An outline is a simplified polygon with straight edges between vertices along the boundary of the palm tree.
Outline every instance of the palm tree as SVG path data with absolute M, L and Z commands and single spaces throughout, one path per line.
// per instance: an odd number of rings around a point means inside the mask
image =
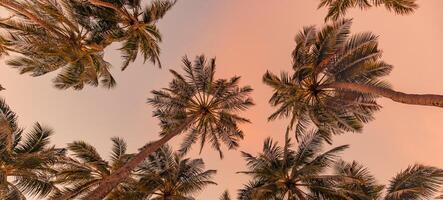
M 373 119 L 373 113 L 381 108 L 376 101 L 376 97 L 385 97 L 397 102 L 408 104 L 443 107 L 443 96 L 426 94 L 408 94 L 392 90 L 386 82 L 380 79 L 389 74 L 393 67 L 381 60 L 382 53 L 378 46 L 377 36 L 369 32 L 350 35 L 352 20 L 344 19 L 327 25 L 318 31 L 314 26 L 305 27 L 296 37 L 296 46 L 292 54 L 294 70 L 293 74 L 283 73 L 279 76 L 267 71 L 263 78 L 264 83 L 272 87 L 275 92 L 270 100 L 271 106 L 278 106 L 277 110 L 270 116 L 269 120 L 280 118 L 291 117 L 289 128 L 295 127 L 296 135 L 300 135 L 310 124 L 314 124 L 327 133 L 331 132 L 336 134 L 346 131 L 361 131 L 363 124 Z M 326 139 L 331 139 L 325 134 Z
M 174 3 L 167 1 L 157 1 L 142 11 L 132 14 L 144 16 L 140 23 L 131 20 L 132 26 L 127 26 L 128 21 L 123 21 L 115 11 L 107 8 L 98 8 L 76 0 L 62 0 L 58 1 L 50 0 L 32 1 L 0 0 L 0 5 L 12 12 L 12 16 L 0 21 L 0 28 L 8 32 L 0 42 L 0 48 L 1 52 L 13 51 L 22 55 L 6 62 L 12 66 L 18 68 L 21 74 L 29 73 L 33 76 L 40 76 L 61 69 L 61 71 L 54 80 L 56 87 L 60 89 L 74 88 L 75 89 L 82 89 L 85 84 L 95 86 L 101 85 L 107 88 L 113 88 L 116 83 L 110 72 L 111 65 L 104 60 L 104 49 L 113 42 L 123 41 L 123 55 L 126 59 L 124 67 L 134 60 L 139 50 L 144 56 L 145 60 L 149 59 L 154 62 L 158 62 L 160 35 L 155 24 Z M 133 10 L 140 11 L 140 1 L 132 1 L 128 0 L 123 3 L 132 2 Z M 3 44 L 7 41 L 7 45 Z
M 249 96 L 253 89 L 248 86 L 242 87 L 238 86 L 240 77 L 236 76 L 229 79 L 215 79 L 215 59 L 208 60 L 202 55 L 195 58 L 194 65 L 187 57 L 183 58 L 185 75 L 184 76 L 173 70 L 170 70 L 174 77 L 170 83 L 168 88 L 151 92 L 155 95 L 147 101 L 155 107 L 154 115 L 160 119 L 162 130 L 161 134 L 162 138 L 150 144 L 143 147 L 137 155 L 105 180 L 101 184 L 98 188 L 91 192 L 87 199 L 92 200 L 97 200 L 101 199 L 130 174 L 141 162 L 171 139 L 183 132 L 187 133 L 181 146 L 179 151 L 183 154 L 187 152 L 191 147 L 195 143 L 200 139 L 200 152 L 206 142 L 210 142 L 213 148 L 219 152 L 220 157 L 222 157 L 221 142 L 225 144 L 229 149 L 234 149 L 239 146 L 238 142 L 243 138 L 243 133 L 238 127 L 239 123 L 249 122 L 250 121 L 238 115 L 237 112 L 246 110 L 254 104 Z
M 332 19 L 332 20 L 336 20 L 346 15 L 347 11 L 351 8 L 357 7 L 361 9 L 361 10 L 365 10 L 372 7 L 379 7 L 383 5 L 387 10 L 395 12 L 397 14 L 404 15 L 409 14 L 415 11 L 418 7 L 415 0 L 321 0 L 318 8 L 324 7 L 328 7 L 328 13 L 326 17 L 325 16 L 325 21 Z
M 347 199 L 362 200 L 371 199 L 376 200 L 380 199 L 389 200 L 413 200 L 430 199 L 434 197 L 443 183 L 443 170 L 435 167 L 428 166 L 417 164 L 412 165 L 399 173 L 389 181 L 385 191 L 384 190 L 385 186 L 376 183 L 374 176 L 370 174 L 369 170 L 355 161 L 348 163 L 343 161 L 339 161 L 334 168 L 335 174 L 350 177 L 357 180 L 351 183 L 343 182 L 335 182 L 336 187 L 344 189 L 347 198 L 339 197 L 330 198 L 333 200 Z
M 57 173 L 54 182 L 62 187 L 56 192 L 52 194 L 51 199 L 63 200 L 79 198 L 83 197 L 89 192 L 97 187 L 104 178 L 109 176 L 114 171 L 123 165 L 130 157 L 130 155 L 126 153 L 127 144 L 122 138 L 112 138 L 113 146 L 111 152 L 110 163 L 104 160 L 93 146 L 82 141 L 76 141 L 68 144 L 67 149 L 72 153 L 71 157 L 65 159 L 57 165 L 56 169 Z M 128 184 L 134 184 L 136 180 L 132 177 L 130 177 L 113 190 L 117 191 Z
M 281 200 L 286 199 L 291 200 L 302 199 L 320 199 L 324 196 L 331 194 L 335 194 L 339 191 L 332 185 L 318 184 L 324 182 L 329 183 L 333 183 L 339 180 L 345 179 L 345 177 L 337 175 L 329 175 L 325 174 L 325 170 L 332 166 L 338 157 L 339 153 L 348 148 L 348 145 L 339 146 L 322 153 L 323 140 L 320 135 L 314 132 L 305 134 L 295 151 L 291 149 L 292 145 L 288 137 L 288 131 L 286 134 L 286 141 L 284 147 L 279 146 L 278 143 L 269 138 L 264 141 L 263 150 L 259 155 L 255 156 L 248 153 L 242 152 L 243 156 L 247 162 L 248 171 L 240 172 L 252 176 L 252 179 L 243 189 L 239 190 L 239 200 L 246 200 L 256 199 L 263 200 Z
M 26 199 L 25 195 L 34 196 L 44 198 L 56 189 L 52 180 L 55 172 L 52 168 L 64 155 L 64 150 L 49 145 L 49 139 L 53 132 L 51 129 L 36 123 L 30 131 L 25 135 L 23 135 L 23 129 L 19 128 L 16 115 L 5 102 L 3 99 L 0 99 L 0 172 L 1 176 L 0 183 L 0 199 L 17 199 L 19 200 Z
M 212 181 L 213 175 L 217 172 L 214 170 L 204 170 L 204 163 L 202 159 L 196 159 L 184 158 L 182 154 L 177 152 L 173 153 L 171 148 L 166 145 L 157 150 L 155 153 L 150 155 L 140 166 L 136 173 L 140 178 L 138 182 L 125 192 L 118 193 L 109 199 L 138 199 L 173 200 L 191 200 L 195 199 L 193 195 L 202 190 L 208 185 L 217 183 Z

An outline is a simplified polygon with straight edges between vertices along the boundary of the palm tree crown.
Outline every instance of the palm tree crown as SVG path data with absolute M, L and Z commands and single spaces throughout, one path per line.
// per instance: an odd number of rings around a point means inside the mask
M 314 132 L 305 135 L 296 149 L 292 150 L 292 145 L 288 138 L 284 147 L 280 147 L 276 142 L 269 138 L 265 140 L 262 152 L 256 156 L 243 152 L 243 155 L 247 161 L 248 171 L 240 172 L 251 175 L 252 179 L 244 188 L 239 191 L 239 199 L 244 200 L 258 199 L 263 200 L 281 200 L 286 199 L 290 200 L 303 199 L 318 199 L 330 194 L 334 194 L 338 191 L 333 185 L 319 184 L 325 182 L 332 183 L 343 178 L 342 176 L 328 175 L 324 174 L 326 169 L 332 166 L 338 157 L 338 154 L 349 147 L 347 145 L 339 146 L 325 152 L 321 152 L 322 148 L 323 140 L 319 134 Z
M 182 75 L 172 69 L 171 72 L 175 77 L 170 83 L 169 87 L 161 90 L 153 91 L 154 97 L 147 100 L 156 109 L 154 113 L 161 121 L 164 135 L 186 121 L 188 121 L 188 125 L 186 128 L 188 131 L 180 150 L 183 153 L 187 152 L 194 143 L 199 139 L 201 143 L 200 152 L 206 141 L 209 141 L 216 150 L 223 156 L 220 142 L 225 143 L 230 150 L 238 147 L 238 141 L 243 138 L 243 133 L 238 127 L 238 123 L 250 122 L 236 113 L 245 110 L 254 104 L 249 96 L 253 89 L 249 86 L 239 87 L 238 85 L 240 77 L 236 76 L 229 79 L 215 79 L 215 59 L 208 60 L 202 55 L 195 59 L 194 64 L 186 57 L 183 59 L 185 75 Z
M 32 196 L 36 196 L 43 198 L 56 190 L 52 178 L 56 173 L 51 167 L 60 160 L 64 155 L 64 150 L 49 145 L 49 137 L 54 133 L 51 129 L 36 123 L 31 131 L 23 136 L 23 130 L 18 127 L 16 114 L 8 107 L 2 98 L 0 101 L 0 172 L 1 176 L 0 185 L 0 199 L 17 199 L 19 200 L 26 199 L 25 195 Z
M 362 130 L 364 124 L 372 120 L 374 112 L 381 108 L 375 100 L 379 97 L 385 97 L 400 103 L 417 105 L 443 107 L 443 96 L 431 94 L 408 94 L 392 90 L 383 78 L 391 72 L 392 66 L 381 60 L 382 52 L 378 47 L 377 36 L 369 32 L 350 35 L 352 20 L 348 19 L 343 19 L 327 25 L 318 31 L 314 26 L 305 27 L 296 37 L 296 46 L 292 54 L 293 66 L 293 73 L 289 74 L 284 72 L 279 76 L 267 71 L 263 77 L 264 83 L 272 87 L 275 92 L 270 99 L 271 105 L 279 108 L 269 117 L 269 120 L 290 117 L 289 129 L 295 128 L 297 138 L 308 127 L 313 124 L 319 128 L 327 141 L 331 140 L 331 134 L 338 134 L 345 131 L 358 132 Z
M 81 89 L 86 85 L 96 86 L 101 85 L 107 88 L 113 88 L 116 83 L 110 72 L 111 65 L 104 60 L 104 49 L 113 42 L 123 41 L 122 53 L 125 59 L 123 69 L 136 59 L 138 52 L 143 54 L 145 61 L 159 62 L 159 49 L 158 44 L 161 40 L 160 34 L 155 24 L 172 6 L 175 2 L 165 1 L 154 1 L 151 5 L 141 10 L 141 1 L 116 1 L 110 2 L 94 1 L 118 7 L 118 11 L 108 7 L 100 7 L 78 0 L 65 0 L 23 1 L 12 0 L 8 1 L 0 1 L 1 6 L 11 11 L 14 15 L 6 19 L 0 21 L 0 28 L 10 33 L 0 38 L 0 55 L 12 51 L 21 55 L 8 61 L 9 65 L 19 69 L 20 73 L 29 73 L 33 76 L 40 76 L 61 69 L 61 71 L 54 80 L 56 87 L 62 89 L 72 88 Z M 128 16 L 124 18 L 119 15 L 122 11 Z
M 375 95 L 347 90 L 337 90 L 325 87 L 330 83 L 343 81 L 380 87 L 389 87 L 380 78 L 388 74 L 393 67 L 380 60 L 381 52 L 378 48 L 377 37 L 371 33 L 363 33 L 350 36 L 351 20 L 340 20 L 324 27 L 318 32 L 314 26 L 305 27 L 296 37 L 296 46 L 292 54 L 293 58 L 293 74 L 282 73 L 279 77 L 268 71 L 263 77 L 264 83 L 274 88 L 274 93 L 270 100 L 271 106 L 278 106 L 278 110 L 268 118 L 272 120 L 281 117 L 291 117 L 290 127 L 296 126 L 296 136 L 300 135 L 309 124 L 314 124 L 327 133 L 340 133 L 344 131 L 361 131 L 363 124 L 373 119 L 373 112 L 380 108 L 375 99 Z

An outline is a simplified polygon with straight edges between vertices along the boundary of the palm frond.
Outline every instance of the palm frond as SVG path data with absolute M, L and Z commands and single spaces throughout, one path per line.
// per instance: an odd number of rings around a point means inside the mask
M 325 21 L 332 20 L 336 20 L 341 17 L 345 16 L 350 9 L 354 8 L 358 8 L 364 10 L 374 7 L 384 6 L 387 10 L 402 15 L 406 15 L 414 12 L 418 7 L 415 0 L 321 0 L 317 8 L 326 7 L 328 8 L 328 13 L 326 17 L 325 16 Z
M 397 174 L 394 178 L 390 180 L 390 183 L 387 189 L 386 199 L 425 199 L 433 197 L 439 190 L 443 181 L 443 170 L 433 167 L 422 165 L 416 164 L 411 166 Z

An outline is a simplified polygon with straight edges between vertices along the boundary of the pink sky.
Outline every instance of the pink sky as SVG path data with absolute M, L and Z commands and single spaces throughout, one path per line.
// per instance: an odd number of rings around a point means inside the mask
M 313 24 L 322 26 L 326 9 L 316 10 L 318 0 L 283 0 L 275 1 L 255 0 L 180 0 L 160 24 L 160 28 L 165 42 L 161 43 L 163 70 L 139 61 L 132 65 L 124 72 L 119 71 L 120 60 L 118 52 L 114 51 L 118 46 L 109 47 L 106 57 L 114 66 L 114 73 L 119 85 L 116 89 L 87 88 L 81 91 L 61 91 L 53 88 L 50 81 L 53 75 L 36 78 L 20 75 L 14 70 L 2 63 L 0 69 L 0 83 L 8 89 L 0 94 L 18 114 L 20 123 L 27 128 L 36 120 L 55 129 L 56 133 L 52 139 L 54 144 L 61 146 L 74 140 L 83 140 L 93 144 L 107 159 L 111 146 L 110 137 L 117 136 L 125 138 L 129 145 L 131 153 L 146 142 L 158 138 L 158 120 L 151 117 L 151 107 L 145 103 L 151 90 L 166 87 L 171 78 L 167 69 L 180 69 L 182 56 L 186 54 L 190 57 L 203 53 L 208 57 L 217 57 L 217 77 L 242 76 L 242 84 L 249 84 L 255 89 L 253 97 L 257 105 L 243 115 L 251 119 L 253 123 L 243 126 L 246 136 L 239 150 L 255 153 L 261 150 L 263 139 L 270 136 L 282 142 L 286 121 L 267 122 L 266 118 L 274 110 L 267 103 L 272 91 L 260 81 L 266 69 L 276 73 L 285 70 L 289 72 L 291 64 L 290 54 L 294 46 L 294 36 L 304 26 Z M 443 21 L 443 0 L 418 0 L 420 8 L 411 16 L 396 16 L 382 8 L 365 11 L 353 10 L 348 16 L 354 18 L 353 32 L 371 31 L 380 36 L 380 45 L 384 52 L 383 59 L 395 67 L 388 79 L 397 90 L 407 92 L 443 94 Z M 356 160 L 364 164 L 376 175 L 378 180 L 383 183 L 410 164 L 420 163 L 443 167 L 443 158 L 440 154 L 443 150 L 443 109 L 396 104 L 387 99 L 380 99 L 380 103 L 384 108 L 376 114 L 376 120 L 368 124 L 362 134 L 348 134 L 335 137 L 334 145 L 350 144 L 351 148 L 342 155 L 345 160 Z M 225 152 L 225 159 L 220 160 L 217 153 L 207 146 L 201 156 L 192 151 L 188 156 L 204 158 L 208 169 L 217 169 L 217 186 L 209 186 L 197 199 L 217 199 L 222 190 L 229 189 L 232 195 L 248 180 L 247 176 L 234 173 L 246 168 L 238 150 Z M 181 138 L 175 138 L 171 144 L 179 144 Z

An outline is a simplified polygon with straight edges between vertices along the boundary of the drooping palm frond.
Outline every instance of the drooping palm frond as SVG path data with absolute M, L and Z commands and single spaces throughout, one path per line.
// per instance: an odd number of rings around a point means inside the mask
M 0 183 L 0 199 L 25 199 L 25 195 L 30 196 L 44 198 L 57 189 L 51 179 L 56 174 L 52 167 L 64 157 L 64 150 L 49 146 L 49 138 L 52 134 L 52 130 L 46 127 L 36 123 L 31 131 L 23 136 L 23 130 L 18 127 L 17 121 L 17 117 L 13 111 L 7 105 L 3 99 L 0 100 L 0 168 L 2 180 Z
M 411 166 L 397 174 L 395 177 L 390 180 L 390 184 L 387 188 L 387 193 L 385 199 L 393 200 L 408 199 L 414 200 L 427 199 L 434 197 L 441 187 L 443 183 L 443 170 L 441 169 L 429 166 L 421 165 L 416 164 Z
M 328 13 L 326 17 L 325 16 L 325 21 L 330 20 L 336 20 L 341 17 L 345 16 L 349 9 L 354 8 L 358 8 L 362 10 L 368 9 L 372 7 L 378 7 L 383 6 L 389 11 L 402 15 L 406 15 L 414 12 L 418 7 L 415 0 L 321 0 L 318 8 L 324 7 L 328 7 Z

